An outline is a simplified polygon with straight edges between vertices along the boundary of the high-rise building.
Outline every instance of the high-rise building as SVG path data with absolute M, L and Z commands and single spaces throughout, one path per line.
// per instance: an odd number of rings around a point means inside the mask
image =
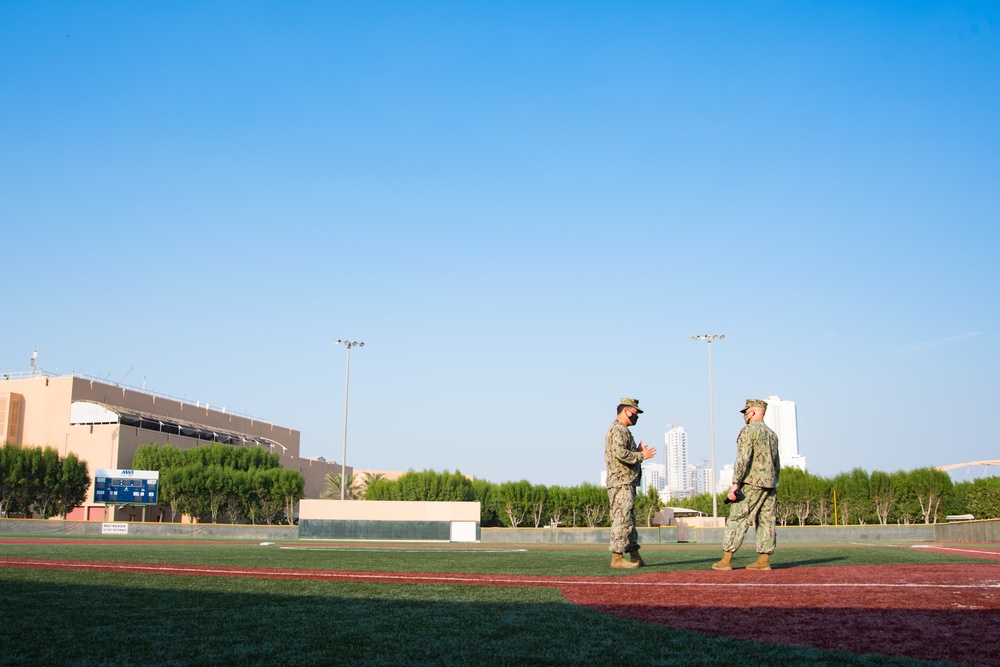
M 687 436 L 686 431 L 683 427 L 672 425 L 665 435 L 665 450 L 666 484 L 672 498 L 681 498 L 689 496 L 693 490 L 688 466 L 687 453 Z
M 718 478 L 716 492 L 720 494 L 723 490 L 727 491 L 733 482 L 734 466 L 733 464 L 725 464 L 723 468 L 718 473 Z
M 650 459 L 642 462 L 642 477 L 640 491 L 647 492 L 649 488 L 654 488 L 662 494 L 666 487 L 666 468 L 664 464 L 656 463 Z
M 700 495 L 706 493 L 711 493 L 711 489 L 712 471 L 711 467 L 707 465 L 701 466 L 693 466 L 693 472 L 692 470 L 694 490 L 695 495 Z
M 766 401 L 768 406 L 763 421 L 777 434 L 779 441 L 779 451 L 782 467 L 795 467 L 805 471 L 806 467 L 805 457 L 800 455 L 798 449 L 796 408 L 794 401 L 786 400 L 781 400 L 779 396 L 770 396 Z

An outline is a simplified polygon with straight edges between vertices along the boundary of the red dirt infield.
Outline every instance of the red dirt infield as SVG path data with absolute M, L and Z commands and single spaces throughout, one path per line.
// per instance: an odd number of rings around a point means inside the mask
M 1000 655 L 996 647 L 996 628 L 1000 626 L 1000 569 L 993 563 L 885 566 L 785 567 L 767 572 L 729 571 L 642 572 L 622 577 L 553 577 L 518 575 L 471 575 L 313 570 L 0 558 L 0 566 L 11 567 L 214 577 L 238 577 L 422 584 L 558 587 L 567 600 L 597 611 L 660 625 L 766 643 L 800 645 L 862 653 L 1000 667 Z

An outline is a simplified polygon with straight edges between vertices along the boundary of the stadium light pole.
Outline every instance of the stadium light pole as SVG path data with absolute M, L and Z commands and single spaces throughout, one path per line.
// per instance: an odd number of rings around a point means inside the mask
M 341 500 L 345 500 L 346 484 L 346 462 L 347 440 L 348 410 L 349 388 L 350 362 L 350 356 L 351 348 L 355 346 L 362 347 L 366 344 L 362 341 L 353 341 L 337 339 L 332 342 L 336 345 L 344 344 L 347 350 L 345 393 L 345 406 L 344 427 L 343 448 L 341 482 Z
M 714 410 L 714 406 L 712 372 L 712 345 L 713 340 L 724 340 L 725 334 L 701 334 L 692 336 L 693 341 L 705 340 L 708 345 L 710 410 L 711 432 L 711 459 L 712 467 L 711 490 L 713 505 L 713 523 L 717 523 L 718 516 L 717 481 L 715 447 Z

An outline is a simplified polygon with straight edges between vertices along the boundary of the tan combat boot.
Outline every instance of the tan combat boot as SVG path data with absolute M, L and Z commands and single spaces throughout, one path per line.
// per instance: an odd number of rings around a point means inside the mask
M 733 552 L 724 551 L 723 554 L 722 560 L 712 564 L 712 570 L 732 570 L 731 561 Z
M 637 548 L 629 553 L 632 563 L 636 563 L 640 567 L 646 566 L 646 564 L 640 555 Z
M 638 563 L 626 561 L 621 553 L 612 552 L 611 565 L 611 569 L 635 569 L 639 567 Z
M 757 561 L 746 566 L 746 570 L 771 570 L 769 563 L 769 554 L 759 554 Z

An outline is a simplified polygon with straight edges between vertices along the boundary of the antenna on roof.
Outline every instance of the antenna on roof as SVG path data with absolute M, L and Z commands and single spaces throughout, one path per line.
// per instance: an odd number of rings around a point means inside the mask
M 134 368 L 134 366 L 131 366 L 129 370 L 123 375 L 115 385 L 116 386 L 120 386 L 121 383 L 125 378 Z
M 33 347 L 33 351 L 30 360 L 30 376 L 34 377 L 35 369 L 35 364 L 38 354 L 37 349 Z

